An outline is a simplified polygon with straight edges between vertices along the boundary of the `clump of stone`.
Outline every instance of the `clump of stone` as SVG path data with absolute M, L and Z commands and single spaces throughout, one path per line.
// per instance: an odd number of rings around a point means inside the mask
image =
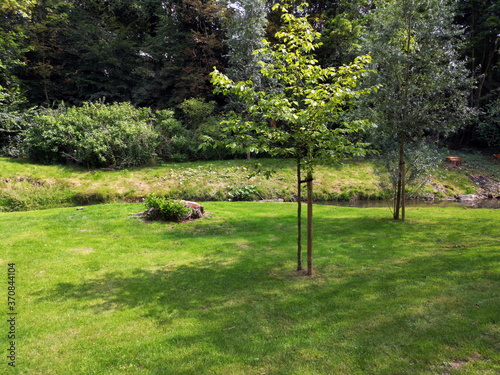
M 476 199 L 500 199 L 500 182 L 490 178 L 480 175 L 469 175 L 468 177 L 478 186 L 478 190 L 476 194 L 478 198 Z
M 198 219 L 203 217 L 205 211 L 203 206 L 195 202 L 181 200 L 180 202 L 184 204 L 186 207 L 191 209 L 191 212 L 188 217 L 188 220 L 193 219 Z

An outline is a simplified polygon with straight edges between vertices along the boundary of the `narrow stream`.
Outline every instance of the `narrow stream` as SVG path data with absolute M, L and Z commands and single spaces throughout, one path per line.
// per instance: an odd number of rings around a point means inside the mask
M 440 200 L 424 202 L 420 201 L 410 201 L 406 203 L 407 207 L 426 207 L 430 206 L 447 207 L 463 207 L 495 209 L 500 209 L 500 199 L 484 199 L 486 200 L 468 201 L 452 201 Z M 338 201 L 316 202 L 317 204 L 332 205 L 346 207 L 369 208 L 388 208 L 393 206 L 393 202 L 389 200 L 377 200 L 365 201 L 359 200 L 361 201 Z

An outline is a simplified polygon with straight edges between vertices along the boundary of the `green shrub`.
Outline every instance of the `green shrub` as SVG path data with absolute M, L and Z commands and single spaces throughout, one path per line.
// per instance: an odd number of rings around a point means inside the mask
M 212 101 L 207 103 L 203 98 L 191 98 L 183 101 L 178 107 L 183 113 L 183 122 L 186 128 L 191 129 L 197 129 L 209 119 L 213 116 L 216 108 L 216 103 Z
M 183 111 L 182 122 L 176 119 L 173 110 L 162 110 L 155 113 L 155 129 L 159 136 L 159 145 L 157 151 L 158 156 L 164 160 L 171 161 L 180 161 L 225 159 L 232 154 L 227 150 L 223 150 L 219 149 L 215 150 L 211 147 L 203 147 L 203 137 L 208 136 L 213 138 L 217 138 L 221 132 L 220 120 L 212 115 L 215 103 L 205 103 L 197 99 L 190 99 L 182 103 L 179 107 Z
M 145 214 L 147 219 L 152 220 L 179 221 L 187 219 L 191 213 L 191 209 L 185 206 L 185 204 L 179 201 L 171 200 L 164 197 L 158 196 L 155 194 L 149 194 L 145 200 L 146 212 Z
M 24 109 L 25 100 L 17 90 L 2 90 L 0 85 L 0 155 L 8 157 L 20 157 L 24 155 L 24 139 L 26 130 L 30 125 L 30 120 L 34 114 L 34 110 L 28 109 Z
M 227 195 L 229 199 L 233 201 L 251 201 L 260 198 L 260 191 L 256 185 L 244 185 L 242 186 L 229 186 Z
M 158 156 L 165 160 L 174 161 L 181 161 L 194 160 L 196 157 L 196 153 L 198 146 L 193 132 L 185 128 L 182 123 L 174 118 L 174 110 L 163 110 L 155 113 L 156 120 L 155 123 L 155 129 L 159 136 L 159 143 L 157 151 Z
M 81 107 L 62 108 L 34 117 L 34 125 L 27 131 L 26 142 L 29 157 L 34 160 L 45 163 L 57 163 L 68 161 L 91 168 L 96 167 L 123 167 L 143 165 L 151 161 L 155 156 L 155 151 L 158 137 L 151 124 L 151 109 L 137 109 L 128 103 L 120 103 L 109 105 L 101 103 L 86 103 Z
M 230 148 L 225 148 L 217 147 L 219 148 L 210 147 L 206 143 L 205 139 L 218 139 L 222 137 L 222 127 L 221 125 L 222 117 L 209 117 L 205 122 L 201 124 L 197 131 L 196 140 L 197 138 L 197 154 L 199 160 L 217 160 L 230 159 L 235 157 L 235 151 Z M 246 157 L 245 153 L 238 152 L 240 153 L 236 153 L 239 157 Z
M 413 195 L 417 196 L 423 192 L 424 187 L 430 183 L 432 175 L 439 165 L 440 157 L 438 150 L 424 139 L 416 142 L 407 142 L 405 147 L 406 177 L 407 197 L 409 198 Z M 379 166 L 374 170 L 379 176 L 379 186 L 382 190 L 382 194 L 392 196 L 396 190 L 399 173 L 399 151 L 395 142 L 392 148 L 387 148 L 381 152 L 384 156 Z

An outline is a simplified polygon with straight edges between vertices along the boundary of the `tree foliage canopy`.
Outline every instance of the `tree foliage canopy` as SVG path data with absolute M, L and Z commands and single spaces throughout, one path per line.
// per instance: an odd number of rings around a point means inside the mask
M 312 0 L 300 7 L 301 0 L 133 0 L 102 1 L 93 0 L 3 0 L 0 5 L 0 95 L 4 110 L 10 111 L 14 102 L 22 109 L 22 95 L 26 97 L 25 106 L 57 106 L 63 102 L 78 105 L 87 101 L 130 102 L 136 106 L 146 106 L 157 109 L 175 108 L 184 101 L 193 98 L 202 98 L 207 102 L 215 101 L 222 109 L 235 97 L 214 94 L 209 80 L 213 65 L 236 81 L 251 79 L 257 92 L 259 86 L 271 88 L 276 84 L 275 78 L 262 79 L 257 60 L 273 64 L 263 55 L 252 55 L 253 50 L 261 48 L 261 39 L 265 36 L 269 43 L 268 48 L 286 44 L 277 32 L 286 24 L 282 5 L 287 3 L 290 16 L 306 18 L 316 32 L 321 32 L 321 43 L 315 43 L 314 50 L 318 66 L 339 68 L 363 54 L 370 54 L 376 63 L 405 67 L 402 56 L 393 55 L 393 61 L 381 62 L 385 53 L 397 49 L 397 40 L 404 40 L 404 14 L 395 14 L 394 5 L 404 1 L 337 0 L 333 1 Z M 413 57 L 413 78 L 429 68 L 436 77 L 426 81 L 415 80 L 422 95 L 414 95 L 415 104 L 403 110 L 421 123 L 419 116 L 436 108 L 421 111 L 423 103 L 435 102 L 431 81 L 449 82 L 449 98 L 467 94 L 472 105 L 486 109 L 497 99 L 500 85 L 499 51 L 500 7 L 495 0 L 454 0 L 450 2 L 430 0 L 428 6 L 423 2 L 406 0 L 406 4 L 415 4 L 414 20 L 420 19 L 431 25 L 429 37 L 422 37 L 425 28 L 420 20 L 413 28 L 408 56 Z M 472 73 L 476 88 L 459 87 L 452 82 L 461 80 L 451 65 L 442 70 L 426 65 L 426 55 L 437 59 L 440 68 L 443 61 L 468 58 L 467 67 Z M 465 29 L 464 35 L 442 35 L 450 23 Z M 446 52 L 451 41 L 464 41 L 451 55 Z M 378 42 L 378 46 L 362 51 L 364 39 Z M 480 120 L 470 123 L 469 132 L 473 138 Z M 393 89 L 394 97 L 385 101 L 392 106 L 400 93 Z M 391 39 L 387 33 L 399 27 L 400 33 Z M 448 107 L 452 112 L 456 102 L 450 98 Z M 443 127 L 442 117 L 434 116 L 435 120 Z M 275 67 L 274 75 L 285 73 Z M 386 86 L 388 93 L 396 79 Z M 435 129 L 430 122 L 427 129 Z M 379 68 L 382 76 L 385 69 Z
M 218 93 L 237 96 L 247 104 L 250 120 L 231 121 L 225 130 L 229 134 L 229 147 L 253 144 L 252 151 L 264 151 L 270 154 L 292 156 L 297 162 L 298 240 L 298 269 L 302 270 L 301 251 L 301 184 L 307 181 L 308 201 L 308 275 L 313 275 L 312 260 L 312 182 L 315 162 L 324 157 L 336 158 L 350 154 L 363 154 L 367 145 L 353 140 L 349 135 L 364 129 L 370 124 L 366 121 L 349 119 L 347 115 L 361 97 L 373 91 L 377 87 L 363 88 L 358 87 L 362 77 L 367 73 L 366 65 L 371 61 L 370 56 L 362 56 L 357 58 L 350 64 L 337 67 L 322 67 L 314 55 L 320 35 L 311 25 L 306 17 L 298 17 L 289 12 L 287 8 L 276 5 L 274 9 L 281 8 L 283 25 L 274 37 L 278 42 L 272 44 L 265 39 L 264 47 L 255 53 L 265 58 L 260 63 L 262 76 L 277 83 L 276 88 L 263 90 L 256 86 L 253 81 L 247 80 L 235 82 L 216 69 L 212 74 L 212 80 Z M 301 181 L 302 168 L 307 176 L 306 181 Z
M 254 151 L 260 151 L 291 156 L 306 155 L 313 152 L 327 154 L 334 152 L 343 154 L 361 152 L 363 147 L 350 142 L 346 134 L 360 130 L 368 124 L 364 121 L 346 121 L 345 114 L 361 95 L 371 92 L 373 88 L 360 89 L 358 85 L 361 79 L 367 72 L 366 66 L 371 60 L 369 56 L 358 57 L 353 63 L 339 67 L 322 67 L 315 58 L 313 52 L 318 46 L 319 33 L 315 31 L 304 17 L 296 17 L 283 8 L 284 27 L 274 36 L 281 42 L 272 45 L 268 40 L 264 41 L 265 47 L 255 52 L 262 57 L 260 73 L 266 78 L 278 82 L 275 90 L 260 91 L 251 80 L 235 82 L 216 69 L 212 74 L 212 80 L 218 93 L 237 96 L 247 103 L 253 121 L 231 123 L 226 130 L 237 137 L 235 141 L 254 139 Z M 269 126 L 270 122 L 277 126 Z
M 399 150 L 398 178 L 396 186 L 394 218 L 398 220 L 400 204 L 402 208 L 402 217 L 404 221 L 404 209 L 406 174 L 405 143 L 428 136 L 435 136 L 456 129 L 468 119 L 467 94 L 472 86 L 464 61 L 459 58 L 458 41 L 462 31 L 453 24 L 453 8 L 438 0 L 395 0 L 382 6 L 374 12 L 370 28 L 371 32 L 367 34 L 365 48 L 373 53 L 375 66 L 378 72 L 373 81 L 380 83 L 383 88 L 367 102 L 374 110 L 377 121 L 380 125 L 386 145 L 393 146 Z

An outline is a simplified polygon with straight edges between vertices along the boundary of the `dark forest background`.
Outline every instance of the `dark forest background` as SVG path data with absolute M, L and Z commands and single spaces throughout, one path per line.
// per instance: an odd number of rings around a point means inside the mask
M 244 73 L 244 67 L 250 65 L 248 49 L 263 36 L 272 42 L 281 22 L 279 11 L 271 11 L 274 1 L 161 0 L 59 0 L 17 1 L 9 0 L 1 7 L 0 26 L 0 104 L 3 154 L 15 153 L 15 138 L 29 126 L 23 118 L 27 112 L 82 105 L 87 102 L 112 103 L 126 102 L 137 108 L 145 107 L 171 121 L 163 135 L 165 141 L 184 136 L 187 143 L 192 134 L 185 133 L 205 126 L 205 132 L 215 131 L 218 119 L 231 105 L 231 99 L 214 95 L 209 75 L 215 67 L 239 80 Z M 500 69 L 499 63 L 500 5 L 496 0 L 459 0 L 452 3 L 454 12 L 453 23 L 461 30 L 459 54 L 467 66 L 472 83 L 467 93 L 469 106 L 474 109 L 475 115 L 447 141 L 449 147 L 498 147 L 496 142 L 499 115 Z M 361 52 L 375 12 L 384 1 L 370 0 L 311 0 L 303 12 L 322 35 L 322 47 L 315 52 L 322 66 L 339 66 L 349 62 Z M 193 152 L 189 159 L 200 157 L 192 144 Z M 179 150 L 170 150 L 164 157 L 175 155 Z M 486 122 L 488 131 L 476 131 Z M 203 157 L 222 157 L 213 152 Z

